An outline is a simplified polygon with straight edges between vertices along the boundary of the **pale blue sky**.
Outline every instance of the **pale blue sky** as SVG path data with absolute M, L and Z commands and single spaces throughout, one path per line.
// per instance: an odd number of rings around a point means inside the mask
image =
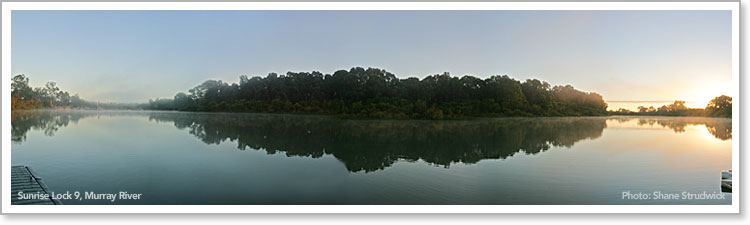
M 447 71 L 454 75 L 472 75 L 483 78 L 505 74 L 518 79 L 537 78 L 555 84 L 571 84 L 579 89 L 601 93 L 608 100 L 671 100 L 706 101 L 707 96 L 728 95 L 731 87 L 731 11 L 19 11 L 12 11 L 12 73 L 29 75 L 32 85 L 40 86 L 47 81 L 56 81 L 61 88 L 89 100 L 131 102 L 143 102 L 155 97 L 172 97 L 175 93 L 187 90 L 209 78 L 237 83 L 239 75 L 264 76 L 269 72 L 312 71 L 327 73 L 356 66 L 384 68 L 400 77 L 422 77 Z

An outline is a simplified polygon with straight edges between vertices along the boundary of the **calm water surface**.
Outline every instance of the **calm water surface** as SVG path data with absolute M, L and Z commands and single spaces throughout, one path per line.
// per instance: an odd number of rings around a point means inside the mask
M 322 116 L 207 113 L 89 111 L 27 111 L 12 113 L 12 165 L 30 165 L 54 192 L 76 191 L 102 193 L 143 193 L 142 200 L 63 200 L 63 204 L 731 204 L 731 193 L 722 200 L 624 200 L 623 192 L 652 194 L 656 191 L 669 194 L 720 192 L 720 170 L 731 169 L 731 119 L 648 117 L 508 118 L 456 121 L 346 120 Z

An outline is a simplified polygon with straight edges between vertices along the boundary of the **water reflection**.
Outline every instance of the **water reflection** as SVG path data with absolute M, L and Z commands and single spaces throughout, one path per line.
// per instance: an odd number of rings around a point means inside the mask
M 87 117 L 116 116 L 147 117 L 150 122 L 172 123 L 176 128 L 187 131 L 206 144 L 219 144 L 226 141 L 236 142 L 238 150 L 257 149 L 271 154 L 282 152 L 288 156 L 304 156 L 316 158 L 328 154 L 343 162 L 349 172 L 367 172 L 385 169 L 399 160 L 415 161 L 421 160 L 434 165 L 448 167 L 454 163 L 472 164 L 484 159 L 504 159 L 518 153 L 535 154 L 546 151 L 553 147 L 570 147 L 582 140 L 599 138 L 610 120 L 622 123 L 633 123 L 640 127 L 655 127 L 668 128 L 678 133 L 684 132 L 687 125 L 704 125 L 713 136 L 721 140 L 731 140 L 731 120 L 703 118 L 645 117 L 592 117 L 570 118 L 523 118 L 489 119 L 462 121 L 406 121 L 384 120 L 345 120 L 322 116 L 309 116 L 253 114 L 151 112 L 134 112 L 48 111 L 12 112 L 12 142 L 24 142 L 29 130 L 40 130 L 50 137 L 60 128 Z
M 373 171 L 387 168 L 400 158 L 409 161 L 421 160 L 437 165 L 448 166 L 453 163 L 475 163 L 483 159 L 494 159 L 505 158 L 519 152 L 534 154 L 548 150 L 552 146 L 562 146 L 571 147 L 579 140 L 599 138 L 606 124 L 602 119 L 595 120 L 580 118 L 565 118 L 547 120 L 517 119 L 464 121 L 418 121 L 342 120 L 329 117 L 269 115 L 223 115 L 155 113 L 150 115 L 149 120 L 161 122 L 173 122 L 178 129 L 185 129 L 207 144 L 218 144 L 227 140 L 236 141 L 239 149 L 262 149 L 271 154 L 282 151 L 288 156 L 304 156 L 319 157 L 325 154 L 331 154 L 344 163 L 349 171 Z
M 30 131 L 31 129 L 43 131 L 46 136 L 54 136 L 55 132 L 57 132 L 59 128 L 67 126 L 70 122 L 77 123 L 82 118 L 86 116 L 86 114 L 79 112 L 63 113 L 52 111 L 15 111 L 11 113 L 11 140 L 18 143 L 26 141 L 26 133 Z M 88 114 L 89 117 L 94 114 Z
M 635 121 L 639 127 L 653 127 L 658 126 L 672 130 L 676 133 L 680 133 L 685 132 L 685 128 L 689 126 L 705 126 L 709 133 L 713 135 L 716 138 L 722 140 L 730 140 L 732 137 L 732 123 L 731 119 L 721 118 L 690 117 L 614 117 L 610 120 L 615 120 L 621 123 L 625 123 Z

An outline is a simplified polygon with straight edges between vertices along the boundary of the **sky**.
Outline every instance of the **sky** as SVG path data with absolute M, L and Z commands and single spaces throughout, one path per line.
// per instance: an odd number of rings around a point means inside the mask
M 557 85 L 570 84 L 581 90 L 600 93 L 606 101 L 662 101 L 687 100 L 689 106 L 702 107 L 713 97 L 731 93 L 731 11 L 400 11 L 51 11 L 14 11 L 11 15 L 11 73 L 28 75 L 32 86 L 41 86 L 48 81 L 54 81 L 63 89 L 92 101 L 143 102 L 157 98 L 171 98 L 178 92 L 184 92 L 208 79 L 238 82 L 240 75 L 264 76 L 270 72 L 285 73 L 289 71 L 319 71 L 327 74 L 357 66 L 383 68 L 401 77 L 420 77 L 447 72 L 455 76 L 469 75 L 485 78 L 495 75 L 508 75 L 519 80 L 535 78 Z

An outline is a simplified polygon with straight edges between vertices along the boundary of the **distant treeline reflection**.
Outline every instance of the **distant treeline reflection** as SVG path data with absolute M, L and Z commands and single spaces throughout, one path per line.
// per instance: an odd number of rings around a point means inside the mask
M 730 140 L 732 137 L 732 124 L 731 119 L 717 118 L 693 117 L 672 117 L 668 118 L 650 117 L 617 117 L 613 120 L 617 120 L 620 122 L 627 122 L 633 120 L 637 120 L 637 124 L 640 126 L 659 126 L 670 129 L 677 133 L 685 132 L 685 127 L 693 125 L 698 125 L 696 126 L 704 125 L 711 134 L 716 138 L 722 140 Z
M 600 137 L 606 125 L 605 119 L 580 118 L 524 119 L 499 119 L 467 121 L 411 121 L 389 120 L 346 120 L 320 116 L 297 116 L 253 114 L 238 115 L 228 114 L 224 115 L 187 113 L 155 113 L 150 115 L 150 120 L 161 122 L 172 122 L 178 129 L 187 129 L 190 134 L 194 135 L 207 144 L 218 144 L 227 140 L 236 141 L 240 150 L 253 149 L 262 149 L 271 154 L 281 151 L 288 156 L 304 156 L 319 157 L 329 153 L 344 163 L 349 171 L 374 171 L 388 167 L 400 159 L 411 161 L 421 160 L 435 165 L 448 166 L 454 163 L 475 163 L 483 159 L 497 159 L 506 158 L 520 152 L 534 154 L 548 150 L 551 146 L 562 147 L 571 147 L 578 141 L 585 139 L 594 139 Z
M 265 151 L 269 154 L 282 153 L 288 156 L 307 156 L 316 158 L 328 154 L 343 162 L 350 172 L 382 170 L 399 160 L 415 161 L 420 160 L 436 165 L 447 167 L 454 163 L 476 163 L 483 159 L 504 159 L 517 153 L 534 154 L 546 151 L 553 147 L 570 147 L 582 140 L 599 138 L 610 119 L 625 123 L 636 119 L 638 126 L 659 126 L 683 133 L 687 125 L 705 125 L 710 133 L 720 140 L 731 140 L 731 119 L 656 117 L 570 117 L 548 118 L 512 118 L 457 121 L 407 120 L 348 120 L 325 116 L 311 116 L 263 114 L 199 113 L 165 112 L 62 111 L 44 110 L 40 111 L 17 111 L 12 113 L 12 142 L 26 142 L 26 133 L 31 130 L 40 130 L 50 137 L 60 128 L 88 117 L 113 116 L 129 116 L 148 117 L 149 121 L 173 123 L 176 128 L 187 131 L 206 144 L 217 144 L 227 141 L 236 142 L 239 150 L 256 149 Z

